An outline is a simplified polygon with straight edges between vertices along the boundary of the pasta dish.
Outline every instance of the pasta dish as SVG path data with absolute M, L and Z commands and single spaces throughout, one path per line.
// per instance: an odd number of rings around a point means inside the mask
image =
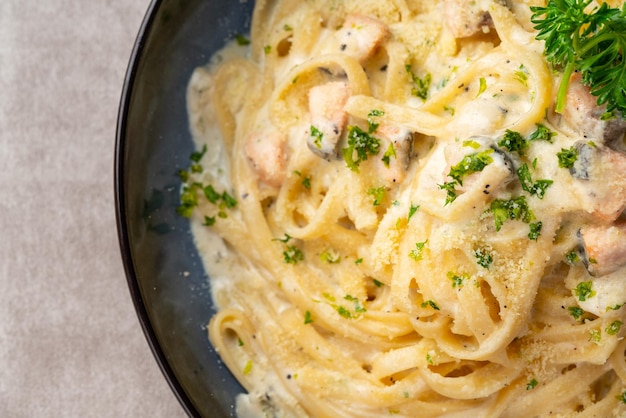
M 583 3 L 585 12 L 615 10 L 612 19 L 619 22 L 622 1 L 606 5 L 587 0 L 537 0 L 257 0 L 250 34 L 239 35 L 206 66 L 195 70 L 187 92 L 191 131 L 197 146 L 188 168 L 180 172 L 183 183 L 179 213 L 190 218 L 194 238 L 208 273 L 217 312 L 208 325 L 209 338 L 226 365 L 247 391 L 236 399 L 237 416 L 318 417 L 570 417 L 626 417 L 626 318 L 626 227 L 621 216 L 626 206 L 626 126 L 619 106 L 589 89 L 597 74 L 569 66 L 550 61 L 548 34 L 542 38 L 539 20 L 559 18 L 550 7 Z M 587 21 L 581 36 L 600 29 Z M 622 62 L 620 49 L 611 60 Z

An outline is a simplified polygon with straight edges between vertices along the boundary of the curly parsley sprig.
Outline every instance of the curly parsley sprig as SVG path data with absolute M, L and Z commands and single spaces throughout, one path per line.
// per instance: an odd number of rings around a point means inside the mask
M 536 38 L 545 41 L 544 53 L 549 62 L 564 71 L 556 100 L 556 111 L 562 113 L 571 75 L 574 71 L 581 71 L 583 83 L 590 86 L 592 95 L 597 96 L 597 105 L 607 104 L 607 111 L 611 112 L 617 110 L 626 115 L 626 62 L 623 58 L 623 52 L 626 48 L 626 4 L 621 9 L 609 7 L 606 3 L 587 11 L 592 0 L 549 0 L 546 7 L 531 7 L 532 14 L 531 21 L 539 32 Z

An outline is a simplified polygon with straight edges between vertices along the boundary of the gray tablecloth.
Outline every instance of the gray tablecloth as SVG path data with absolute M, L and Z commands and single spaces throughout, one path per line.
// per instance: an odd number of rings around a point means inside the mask
M 113 159 L 116 117 L 122 84 L 133 43 L 149 0 L 0 0 L 0 417 L 176 417 L 184 414 L 153 359 L 140 327 L 129 296 L 117 242 L 113 197 Z

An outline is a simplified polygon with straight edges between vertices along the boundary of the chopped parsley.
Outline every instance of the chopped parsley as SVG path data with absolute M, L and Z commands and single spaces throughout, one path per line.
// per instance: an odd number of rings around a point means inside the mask
M 190 156 L 190 160 L 195 163 L 199 163 L 200 161 L 206 153 L 207 151 L 207 147 L 205 143 L 200 151 L 194 151 Z
M 215 224 L 216 220 L 216 218 L 214 217 L 205 216 L 203 225 L 206 226 L 212 226 Z
M 567 253 L 565 256 L 566 261 L 571 265 L 575 264 L 580 261 L 580 258 L 576 249 L 574 249 Z
M 342 151 L 344 159 L 348 167 L 353 171 L 358 172 L 358 168 L 361 162 L 366 161 L 368 157 L 378 154 L 380 149 L 380 140 L 372 136 L 357 126 L 348 126 L 348 147 L 343 149 Z
M 596 329 L 591 329 L 589 332 L 590 335 L 589 340 L 590 342 L 599 343 L 601 340 L 601 331 Z
M 330 250 L 326 250 L 320 254 L 320 259 L 330 264 L 336 264 L 340 262 L 342 257 L 334 253 L 335 252 Z
M 439 311 L 440 309 L 438 305 L 433 301 L 432 300 L 428 300 L 421 303 L 421 307 L 424 308 L 430 307 L 435 310 Z
M 493 213 L 496 231 L 500 230 L 505 221 L 510 220 L 519 220 L 526 223 L 530 223 L 534 218 L 534 216 L 528 205 L 524 196 L 518 197 L 507 200 L 497 199 L 493 201 L 490 206 L 490 211 Z
M 376 279 L 373 279 L 373 282 L 375 286 L 380 288 L 381 287 L 385 284 Z
M 370 188 L 367 192 L 367 194 L 374 197 L 373 205 L 375 206 L 379 206 L 384 198 L 386 190 L 384 186 L 380 186 L 382 187 L 374 188 Z
M 530 170 L 527 164 L 523 164 L 518 168 L 517 173 L 523 190 L 531 194 L 531 195 L 535 195 L 542 200 L 548 187 L 553 184 L 552 180 L 543 179 L 533 182 L 531 177 Z
M 541 231 L 542 227 L 542 223 L 543 222 L 539 221 L 538 222 L 529 224 L 530 232 L 529 230 L 528 237 L 529 239 L 535 241 L 539 238 Z
M 515 71 L 514 74 L 514 78 L 525 86 L 527 86 L 528 78 L 528 71 L 523 64 L 520 64 L 519 70 Z
M 416 249 L 413 250 L 409 253 L 409 257 L 416 261 L 419 261 L 423 259 L 423 253 L 424 249 L 428 242 L 428 240 L 425 241 L 416 243 Z
M 485 249 L 480 248 L 476 250 L 473 253 L 477 261 L 477 264 L 484 268 L 489 269 L 491 265 L 493 262 L 493 255 Z
M 382 116 L 386 113 L 383 111 L 375 109 L 374 109 L 369 112 L 367 119 L 368 125 L 368 133 L 372 133 L 376 131 L 376 130 L 379 126 L 379 122 L 375 122 L 373 118 Z
M 428 73 L 422 78 L 418 77 L 413 73 L 411 65 L 407 64 L 405 68 L 411 79 L 414 85 L 411 90 L 412 95 L 421 99 L 424 101 L 427 99 L 430 86 L 431 85 L 432 77 L 430 73 Z
M 250 40 L 243 35 L 241 34 L 237 34 L 236 37 L 236 41 L 239 46 L 246 46 L 250 44 Z
M 605 329 L 606 333 L 610 335 L 615 335 L 620 331 L 621 327 L 623 324 L 623 322 L 619 320 L 615 320 Z
M 487 88 L 487 83 L 485 78 L 483 77 L 482 76 L 479 80 L 479 89 L 477 94 L 476 97 L 480 96 Z
M 287 245 L 283 252 L 284 262 L 288 264 L 296 264 L 300 261 L 304 260 L 304 255 L 302 251 L 297 247 L 293 245 Z
M 545 141 L 552 142 L 552 138 L 557 134 L 542 124 L 536 124 L 536 130 L 530 134 L 529 139 L 530 141 L 537 140 L 541 140 Z
M 358 258 L 360 259 L 355 260 L 355 264 L 358 265 L 362 264 L 364 260 L 363 258 Z
M 392 158 L 396 159 L 397 157 L 395 149 L 393 142 L 390 142 L 388 149 L 386 151 L 381 159 L 386 167 L 388 168 L 390 166 L 390 162 L 391 158 Z
M 311 313 L 308 309 L 305 313 L 304 318 L 304 325 L 309 324 L 314 322 L 312 318 Z
M 474 173 L 482 171 L 487 165 L 493 162 L 493 157 L 490 155 L 495 151 L 492 149 L 487 149 L 487 150 L 466 155 L 462 160 L 451 168 L 448 176 L 453 178 L 453 181 L 438 185 L 441 189 L 446 191 L 447 193 L 445 204 L 446 205 L 453 202 L 457 196 L 456 185 L 463 185 L 463 179 L 467 176 Z
M 568 149 L 563 148 L 557 153 L 558 163 L 559 167 L 568 169 L 572 168 L 577 160 L 578 156 L 578 152 L 574 146 L 572 146 Z
M 577 306 L 572 306 L 567 308 L 569 314 L 577 321 L 582 318 L 585 313 L 585 311 L 581 308 Z
M 244 367 L 243 372 L 244 375 L 248 375 L 252 372 L 253 364 L 252 360 L 248 360 Z
M 590 298 L 596 295 L 596 293 L 593 289 L 593 281 L 586 281 L 578 284 L 574 290 L 574 292 L 579 301 L 585 301 Z
M 526 386 L 526 390 L 531 390 L 535 388 L 538 384 L 538 381 L 534 378 L 528 382 Z
M 504 134 L 503 139 L 498 142 L 498 146 L 502 147 L 506 149 L 511 152 L 517 152 L 521 155 L 523 155 L 525 150 L 528 148 L 529 144 L 527 140 L 518 132 L 507 129 Z
M 626 391 L 623 391 L 622 393 L 616 396 L 616 399 L 620 401 L 625 404 L 626 404 Z
M 420 207 L 420 205 L 415 205 L 411 203 L 411 204 L 408 215 L 408 222 L 419 209 Z
M 461 288 L 464 284 L 464 282 L 470 278 L 468 274 L 463 274 L 459 275 L 452 272 L 448 272 L 448 277 L 452 282 L 452 287 L 455 288 Z
M 324 134 L 316 127 L 312 125 L 311 124 L 310 131 L 310 137 L 315 138 L 314 141 L 314 145 L 319 149 L 321 149 L 322 142 Z

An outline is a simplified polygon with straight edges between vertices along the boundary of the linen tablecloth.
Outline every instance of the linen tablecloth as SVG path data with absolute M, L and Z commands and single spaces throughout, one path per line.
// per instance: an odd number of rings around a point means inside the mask
M 129 296 L 118 246 L 114 213 L 113 172 L 115 126 L 121 89 L 132 46 L 149 2 L 145 0 L 0 0 L 0 417 L 176 417 L 185 415 L 159 370 L 143 335 Z

